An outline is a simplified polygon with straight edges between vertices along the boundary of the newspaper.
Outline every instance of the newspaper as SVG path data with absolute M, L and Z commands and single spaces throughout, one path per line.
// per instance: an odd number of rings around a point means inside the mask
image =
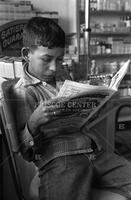
M 104 110 L 105 106 L 109 101 L 109 100 L 113 98 L 117 92 L 118 87 L 121 81 L 127 72 L 129 67 L 130 59 L 123 64 L 123 65 L 119 71 L 112 77 L 109 87 L 105 86 L 96 86 L 87 84 L 79 83 L 74 81 L 66 80 L 60 90 L 57 96 L 54 98 L 50 100 L 45 102 L 45 105 L 53 105 L 57 106 L 60 111 L 60 114 L 54 117 L 51 122 L 47 123 L 39 129 L 44 129 L 44 133 L 49 135 L 50 133 L 52 137 L 52 135 L 54 131 L 63 133 L 63 131 L 67 133 L 74 132 L 78 131 L 86 122 L 91 127 L 92 123 L 94 126 L 94 122 L 97 122 L 99 117 L 102 117 L 106 114 L 102 115 Z M 108 112 L 110 108 L 109 107 Z

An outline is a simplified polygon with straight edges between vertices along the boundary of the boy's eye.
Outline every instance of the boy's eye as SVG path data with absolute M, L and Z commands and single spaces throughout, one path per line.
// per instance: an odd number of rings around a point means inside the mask
M 51 62 L 52 58 L 49 58 L 46 57 L 41 59 L 43 62 Z
M 50 63 L 53 59 L 52 57 L 42 57 L 41 60 L 46 63 Z M 57 62 L 63 62 L 63 57 L 59 57 L 61 58 L 57 58 L 56 61 Z
M 63 62 L 63 56 L 62 58 L 58 58 L 57 61 L 59 62 Z

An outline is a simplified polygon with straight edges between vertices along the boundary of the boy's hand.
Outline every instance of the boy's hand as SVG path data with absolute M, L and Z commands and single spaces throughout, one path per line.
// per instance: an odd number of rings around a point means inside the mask
M 28 125 L 29 131 L 33 134 L 39 126 L 46 123 L 51 120 L 57 115 L 61 112 L 60 111 L 57 106 L 52 105 L 48 106 L 45 106 L 41 101 L 38 107 L 37 107 L 30 117 L 28 121 Z

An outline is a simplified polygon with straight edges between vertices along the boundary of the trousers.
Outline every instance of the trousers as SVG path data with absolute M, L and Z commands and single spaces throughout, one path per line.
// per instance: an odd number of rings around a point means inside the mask
M 59 157 L 54 159 L 42 168 L 41 168 L 39 173 L 40 179 L 40 185 L 39 190 L 40 200 L 91 200 L 91 195 L 92 187 L 94 187 L 110 191 L 115 192 L 122 195 L 128 199 L 131 199 L 131 164 L 127 160 L 120 156 L 114 153 L 108 153 L 102 150 L 91 153 L 85 153 L 74 155 L 68 155 Z

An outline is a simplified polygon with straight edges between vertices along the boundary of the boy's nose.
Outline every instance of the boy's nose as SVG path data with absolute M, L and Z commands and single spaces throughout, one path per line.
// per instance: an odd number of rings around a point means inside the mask
M 56 71 L 56 62 L 52 62 L 50 65 L 49 69 L 53 71 Z

